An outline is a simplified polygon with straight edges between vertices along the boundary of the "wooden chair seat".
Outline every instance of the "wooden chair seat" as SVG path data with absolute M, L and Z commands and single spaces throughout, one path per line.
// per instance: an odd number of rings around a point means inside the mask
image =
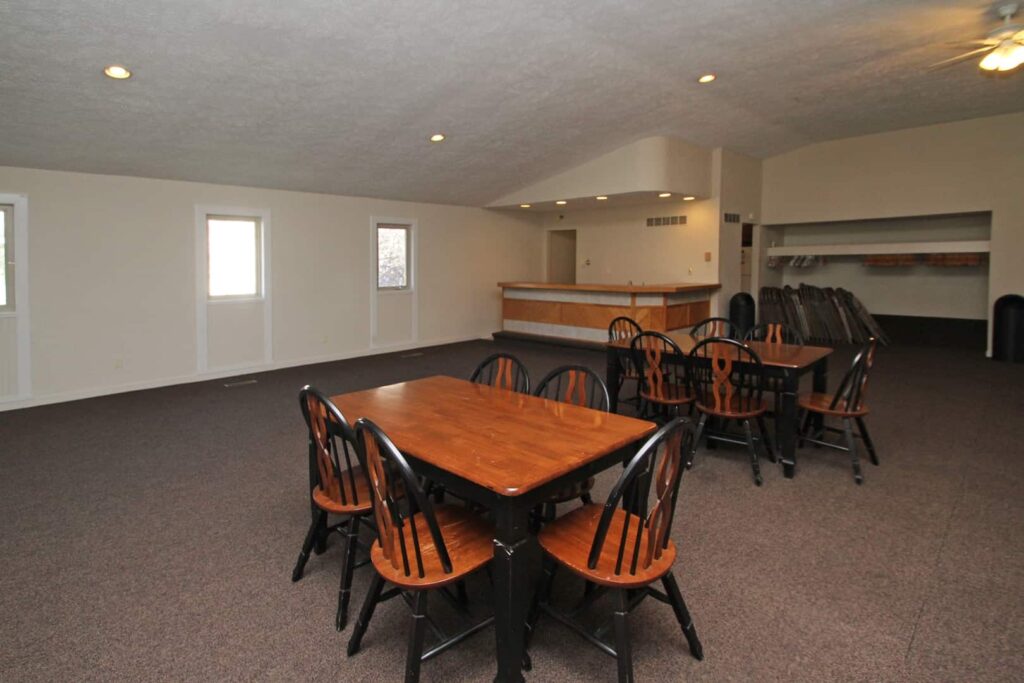
M 345 487 L 345 496 L 330 497 L 319 485 L 313 489 L 312 495 L 314 503 L 321 509 L 331 514 L 340 515 L 363 515 L 368 514 L 372 511 L 371 493 L 368 480 L 360 465 L 351 467 L 352 474 L 355 480 L 355 491 L 353 492 L 350 477 L 346 474 L 337 480 L 338 484 Z M 358 501 L 358 503 L 342 504 L 337 498 L 352 501 Z
M 703 396 L 697 400 L 696 407 L 700 412 L 719 417 L 746 419 L 759 416 L 765 414 L 767 410 L 767 402 L 763 400 L 752 400 L 745 396 L 741 401 L 740 396 L 734 395 L 727 405 L 716 408 L 713 396 Z
M 479 516 L 461 507 L 449 505 L 434 506 L 434 513 L 452 561 L 452 572 L 444 573 L 426 518 L 421 512 L 413 516 L 423 562 L 424 576 L 420 577 L 414 568 L 411 576 L 406 576 L 399 551 L 395 550 L 398 565 L 397 569 L 386 556 L 379 542 L 374 543 L 371 550 L 371 559 L 377 571 L 385 581 L 404 588 L 413 589 L 437 588 L 457 581 L 487 564 L 493 557 L 493 540 L 495 536 L 493 526 Z M 412 535 L 407 526 L 402 532 L 408 537 Z M 409 558 L 410 565 L 415 568 L 415 559 Z
M 862 403 L 860 409 L 854 410 L 847 410 L 845 401 L 841 399 L 837 403 L 835 408 L 831 407 L 834 396 L 830 394 L 820 393 L 812 393 L 801 395 L 798 400 L 799 407 L 809 411 L 826 415 L 848 418 L 855 417 L 863 417 L 869 413 L 867 406 Z
M 636 574 L 629 574 L 628 568 L 637 538 L 638 518 L 633 515 L 624 545 L 628 551 L 623 560 L 622 573 L 616 574 L 615 569 L 626 512 L 621 509 L 615 510 L 597 565 L 593 570 L 588 567 L 588 557 L 604 506 L 592 504 L 576 509 L 544 527 L 537 537 L 541 547 L 554 559 L 582 577 L 597 584 L 619 588 L 635 588 L 644 586 L 660 578 L 670 570 L 676 556 L 676 548 L 670 540 L 659 558 L 655 558 L 647 569 L 638 564 Z
M 663 384 L 655 391 L 649 391 L 645 389 L 640 392 L 640 396 L 645 400 L 654 403 L 669 405 L 683 405 L 691 403 L 694 399 L 689 390 L 685 385 L 675 384 Z

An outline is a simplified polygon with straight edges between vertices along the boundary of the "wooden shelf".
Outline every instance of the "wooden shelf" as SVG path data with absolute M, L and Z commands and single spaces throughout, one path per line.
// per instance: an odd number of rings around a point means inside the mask
M 875 243 L 845 244 L 830 244 L 769 247 L 766 254 L 770 257 L 805 256 L 848 256 L 894 254 L 964 253 L 988 253 L 990 249 L 990 240 L 957 240 L 955 241 Z

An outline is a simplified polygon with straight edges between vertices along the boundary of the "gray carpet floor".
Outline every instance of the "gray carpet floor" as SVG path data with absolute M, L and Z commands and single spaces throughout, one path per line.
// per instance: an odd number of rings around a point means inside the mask
M 256 384 L 226 389 L 219 380 L 0 414 L 0 677 L 3 681 L 96 680 L 401 680 L 408 613 L 398 600 L 380 606 L 357 657 L 345 658 L 346 636 L 333 628 L 341 543 L 333 540 L 324 555 L 311 557 L 304 580 L 292 585 L 289 576 L 308 521 L 305 438 L 295 392 L 308 381 L 333 394 L 434 374 L 468 375 L 478 360 L 499 347 L 521 355 L 534 378 L 563 362 L 581 362 L 603 371 L 601 353 L 522 343 L 482 341 L 260 374 Z M 797 478 L 789 480 L 766 462 L 764 487 L 754 488 L 744 450 L 727 446 L 702 454 L 683 480 L 673 532 L 681 554 L 675 570 L 704 645 L 706 661 L 692 660 L 668 606 L 648 600 L 630 619 L 638 680 L 888 681 L 1019 680 L 1024 676 L 1024 579 L 1024 369 L 947 349 L 881 348 L 871 382 L 869 422 L 883 465 L 865 464 L 866 483 L 855 487 L 845 454 L 810 448 L 801 450 Z M 614 662 L 547 619 L 538 628 L 529 681 L 614 681 Z M 423 667 L 423 680 L 486 681 L 493 679 L 494 631 L 488 630 Z M 842 352 L 832 359 L 831 382 L 837 382 L 850 355 Z M 369 567 L 356 574 L 354 609 L 361 603 Z M 579 585 L 562 576 L 555 593 L 574 596 Z M 596 498 L 611 488 L 613 472 L 600 477 Z M 486 596 L 483 577 L 470 590 Z

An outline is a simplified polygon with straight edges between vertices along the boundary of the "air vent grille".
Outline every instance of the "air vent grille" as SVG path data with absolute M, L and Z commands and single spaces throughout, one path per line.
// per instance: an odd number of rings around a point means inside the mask
M 648 227 L 659 226 L 684 225 L 687 223 L 687 218 L 684 214 L 680 216 L 650 217 L 646 218 L 646 224 Z
M 729 223 L 740 223 L 741 219 L 740 214 L 736 213 L 724 213 L 724 222 Z

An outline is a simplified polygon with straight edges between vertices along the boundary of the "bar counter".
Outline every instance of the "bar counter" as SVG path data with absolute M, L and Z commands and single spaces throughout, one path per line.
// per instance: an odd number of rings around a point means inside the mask
M 598 284 L 564 284 L 525 282 L 502 282 L 497 285 L 503 289 L 503 332 L 594 342 L 607 342 L 607 329 L 613 318 L 627 316 L 637 321 L 643 329 L 665 332 L 686 331 L 694 324 L 709 316 L 711 294 L 720 288 L 719 284 L 691 283 L 624 285 Z

